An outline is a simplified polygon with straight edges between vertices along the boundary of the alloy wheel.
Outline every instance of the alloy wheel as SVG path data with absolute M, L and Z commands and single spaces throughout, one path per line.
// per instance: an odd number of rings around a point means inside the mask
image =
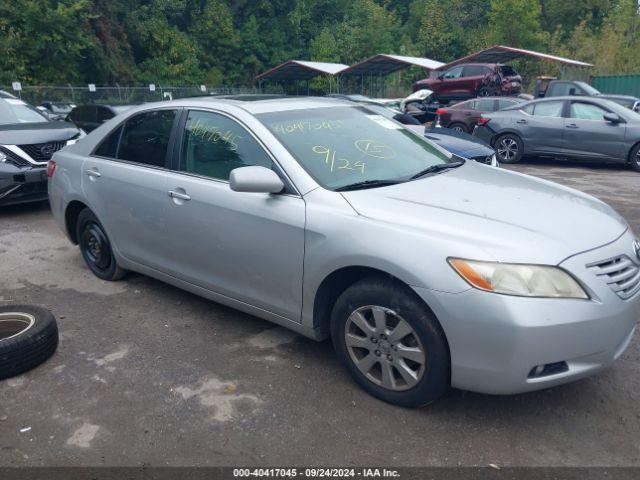
M 400 391 L 407 390 L 415 386 L 421 379 L 425 372 L 426 360 L 425 350 L 416 332 L 410 324 L 394 311 L 385 307 L 368 305 L 358 308 L 350 314 L 345 324 L 344 336 L 346 345 L 350 358 L 361 373 L 369 380 L 375 384 L 393 391 Z
M 518 151 L 518 143 L 512 138 L 508 137 L 501 140 L 498 145 L 497 152 L 499 159 L 503 161 L 508 162 L 516 158 Z
M 457 132 L 466 133 L 464 129 L 460 126 L 454 126 L 452 129 L 452 130 Z

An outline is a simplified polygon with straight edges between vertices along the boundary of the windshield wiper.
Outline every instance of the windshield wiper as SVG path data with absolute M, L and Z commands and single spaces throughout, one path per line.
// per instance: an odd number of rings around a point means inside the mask
M 453 162 L 433 165 L 425 169 L 410 177 L 410 180 L 414 180 L 429 174 L 438 172 L 453 168 L 456 168 L 464 164 L 464 160 L 460 161 Z
M 333 190 L 336 191 L 345 191 L 363 189 L 368 188 L 372 188 L 397 184 L 402 182 L 396 180 L 367 180 L 358 182 L 340 187 Z

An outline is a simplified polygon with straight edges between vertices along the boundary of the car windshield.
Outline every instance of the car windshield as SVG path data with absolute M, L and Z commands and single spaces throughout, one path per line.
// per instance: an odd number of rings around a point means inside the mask
M 585 93 L 587 95 L 592 96 L 599 95 L 602 93 L 590 85 L 584 82 L 575 82 Z
M 33 107 L 18 99 L 11 99 L 8 98 L 0 100 L 0 124 L 40 123 L 49 121 L 47 117 L 46 117 Z
M 406 181 L 432 166 L 457 162 L 430 142 L 386 117 L 361 107 L 331 107 L 266 113 L 256 115 L 289 151 L 313 178 L 325 188 L 334 190 L 357 184 L 372 186 L 377 184 Z
M 503 76 L 515 76 L 518 74 L 517 73 L 513 67 L 506 65 L 502 65 L 504 66 L 500 66 L 500 71 Z
M 636 122 L 640 122 L 640 114 L 623 106 L 616 102 L 608 99 L 599 99 L 607 108 L 617 114 L 624 119 L 628 121 Z

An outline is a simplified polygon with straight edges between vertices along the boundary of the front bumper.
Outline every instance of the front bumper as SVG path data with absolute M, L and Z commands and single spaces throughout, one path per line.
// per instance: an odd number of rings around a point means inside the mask
M 0 164 L 0 206 L 4 206 L 45 200 L 48 198 L 47 193 L 47 184 L 46 167 L 19 167 L 12 164 L 4 162 Z
M 631 340 L 637 322 L 640 318 L 640 292 L 625 301 L 619 298 L 603 280 L 587 269 L 587 264 L 625 253 L 640 262 L 632 251 L 632 234 L 628 232 L 613 243 L 567 259 L 560 265 L 579 279 L 591 296 L 590 300 L 527 298 L 488 293 L 475 289 L 456 294 L 451 294 L 416 288 L 417 292 L 432 309 L 442 325 L 449 343 L 452 366 L 452 387 L 492 394 L 512 394 L 541 389 L 573 381 L 593 374 L 605 368 L 622 355 Z M 562 365 L 561 369 L 553 368 L 538 376 L 535 368 Z

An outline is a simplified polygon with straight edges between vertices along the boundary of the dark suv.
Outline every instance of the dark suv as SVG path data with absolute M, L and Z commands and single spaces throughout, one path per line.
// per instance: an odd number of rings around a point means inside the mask
M 66 120 L 72 122 L 78 127 L 82 129 L 87 133 L 92 131 L 108 120 L 125 111 L 134 105 L 115 105 L 93 104 L 75 106 L 68 115 Z
M 436 98 L 442 102 L 454 100 L 462 100 L 476 97 L 510 95 L 516 95 L 520 93 L 521 87 L 521 77 L 512 66 L 498 64 L 472 63 L 456 65 L 438 73 L 437 77 L 420 80 L 413 85 L 413 90 L 428 89 L 433 91 Z

